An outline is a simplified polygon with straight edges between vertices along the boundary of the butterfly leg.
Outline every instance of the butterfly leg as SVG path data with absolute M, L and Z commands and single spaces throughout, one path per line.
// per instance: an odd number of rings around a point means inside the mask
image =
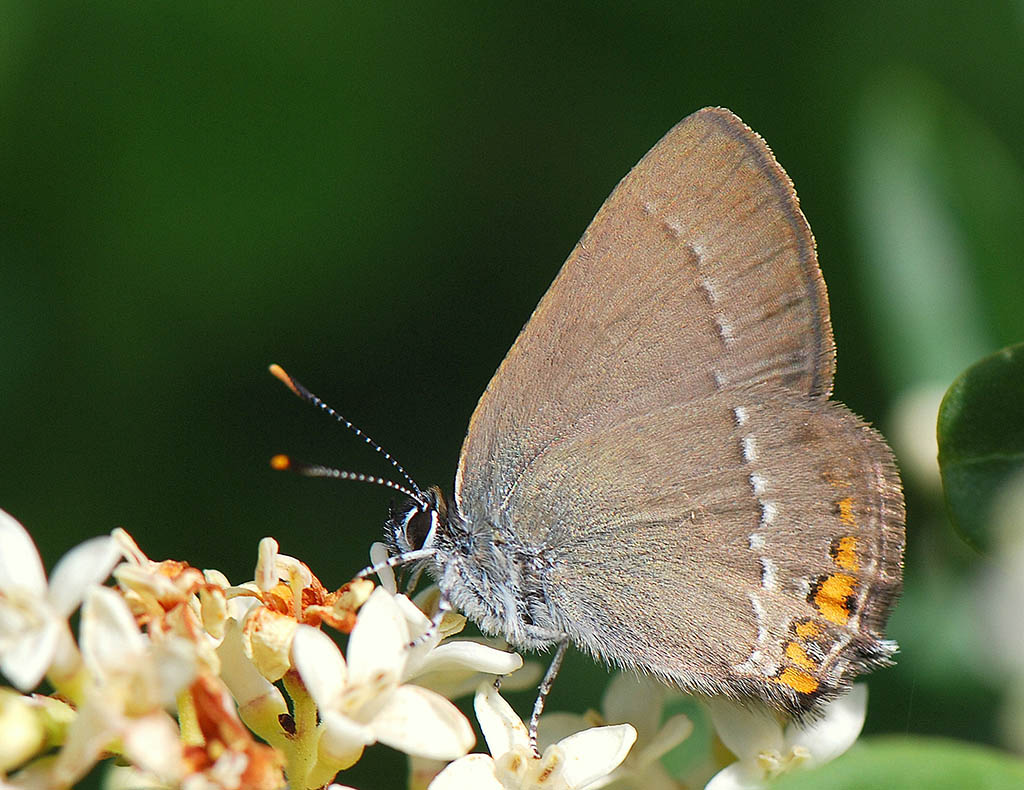
M 553 685 L 555 678 L 559 671 L 569 644 L 568 636 L 563 636 L 562 641 L 559 642 L 552 660 L 538 690 L 538 695 L 535 702 L 529 725 L 529 739 L 531 748 L 536 756 L 540 757 L 537 742 L 537 731 L 540 717 L 544 707 L 546 699 Z
M 391 568 L 425 559 L 434 555 L 435 551 L 432 549 L 422 549 L 389 556 L 384 559 L 364 568 L 357 573 L 354 578 L 359 579 L 375 574 L 386 568 Z
M 421 634 L 416 637 L 409 643 L 408 647 L 411 648 L 417 647 L 433 637 L 438 631 L 445 614 L 453 610 L 451 603 L 443 594 L 438 601 L 436 612 L 433 615 L 427 629 Z

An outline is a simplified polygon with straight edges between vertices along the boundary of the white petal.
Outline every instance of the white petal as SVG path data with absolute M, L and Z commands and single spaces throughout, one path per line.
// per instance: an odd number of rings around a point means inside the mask
M 347 655 L 351 684 L 368 683 L 384 674 L 398 679 L 402 674 L 407 657 L 407 651 L 410 640 L 407 623 L 395 597 L 379 586 L 360 609 L 357 620 L 349 639 Z
M 67 737 L 53 767 L 53 778 L 56 782 L 71 785 L 89 771 L 110 743 L 118 736 L 122 721 L 115 705 L 100 693 L 92 693 L 79 709 L 68 731 Z
M 630 673 L 617 673 L 612 679 L 602 697 L 601 711 L 607 723 L 632 723 L 637 730 L 639 741 L 645 742 L 654 736 L 659 727 L 666 687 L 655 679 L 646 677 L 640 678 Z
M 84 542 L 73 548 L 58 561 L 51 575 L 49 589 L 49 598 L 56 612 L 63 617 L 67 618 L 81 602 L 83 596 L 88 588 L 105 580 L 122 556 L 120 548 L 116 541 L 109 536 L 100 536 Z
M 167 714 L 162 711 L 132 720 L 122 735 L 125 756 L 136 766 L 157 776 L 167 783 L 173 785 L 179 781 L 183 770 L 182 759 L 182 746 L 177 725 Z
M 291 650 L 291 642 L 299 625 L 293 617 L 274 611 L 268 607 L 256 607 L 251 609 L 243 625 L 243 638 L 246 642 L 250 658 L 263 675 L 273 682 L 279 680 L 292 665 Z
M 442 638 L 442 633 L 440 627 L 431 631 L 432 621 L 416 604 L 403 594 L 393 595 L 392 599 L 402 612 L 406 620 L 407 628 L 410 639 L 405 651 L 406 656 L 405 667 L 403 677 L 407 679 L 419 675 L 421 671 L 420 667 L 438 645 Z
M 171 635 L 160 642 L 153 645 L 151 654 L 158 684 L 156 691 L 162 706 L 169 709 L 173 707 L 178 693 L 191 683 L 198 671 L 198 659 L 195 645 L 187 639 Z
M 610 773 L 621 764 L 638 737 L 634 726 L 627 724 L 614 725 L 594 728 L 577 733 L 561 741 L 558 745 L 564 753 L 565 762 L 563 772 L 566 783 L 573 788 L 581 788 Z
M 416 674 L 439 671 L 466 670 L 497 675 L 508 675 L 522 667 L 523 661 L 519 654 L 496 649 L 474 641 L 461 639 L 440 645 L 430 652 L 417 668 Z
M 740 703 L 722 696 L 708 698 L 706 703 L 711 715 L 712 721 L 718 736 L 728 749 L 740 759 L 753 757 L 762 751 L 781 752 L 784 746 L 783 731 L 773 712 L 765 706 L 752 701 Z
M 271 537 L 265 537 L 258 543 L 258 559 L 255 571 L 255 583 L 261 591 L 268 591 L 274 587 L 278 581 L 276 562 L 278 547 L 277 541 Z
M 466 754 L 476 741 L 470 723 L 452 702 L 429 690 L 410 685 L 400 687 L 388 696 L 383 708 L 374 716 L 371 725 L 379 741 L 406 753 L 441 760 L 451 760 Z
M 198 590 L 200 605 L 200 619 L 208 634 L 215 640 L 223 639 L 225 626 L 228 616 L 228 610 L 227 601 L 222 588 L 205 585 Z
M 406 674 L 407 678 L 415 678 L 416 685 L 429 688 L 452 700 L 459 699 L 475 692 L 482 679 L 481 673 L 469 669 L 422 673 L 417 670 L 411 673 L 407 666 Z M 536 690 L 543 669 L 535 662 L 528 662 L 521 668 L 502 678 L 501 689 L 506 692 L 528 689 Z
M 500 695 L 491 682 L 484 682 L 479 686 L 474 699 L 474 706 L 478 722 L 492 756 L 497 757 L 509 751 L 517 745 L 529 748 L 529 738 L 527 727 L 511 707 Z
M 136 565 L 145 566 L 151 563 L 149 559 L 130 535 L 123 529 L 119 527 L 111 531 L 110 535 L 115 541 L 128 562 Z
M 112 763 L 104 768 L 105 773 L 102 783 L 103 790 L 166 790 L 167 785 L 152 774 L 130 765 L 117 765 Z
M 418 605 L 403 594 L 395 594 L 394 599 L 396 603 L 402 610 L 403 614 L 406 618 L 409 626 L 410 634 L 420 634 L 425 633 L 431 624 L 431 619 Z
M 0 510 L 0 590 L 20 590 L 43 597 L 47 588 L 45 573 L 40 557 L 32 539 L 22 525 L 5 511 Z
M 145 651 L 146 639 L 141 633 L 130 610 L 121 595 L 111 588 L 95 586 L 88 591 L 82 608 L 80 638 L 83 657 L 90 670 L 100 677 L 106 676 L 111 669 L 126 669 L 131 670 Z
M 182 596 L 175 582 L 160 571 L 159 566 L 155 563 L 148 563 L 144 565 L 136 565 L 126 562 L 117 566 L 113 572 L 113 576 L 121 587 L 139 594 L 150 603 L 154 604 L 158 601 L 167 601 L 180 600 Z
M 228 587 L 223 590 L 227 599 L 228 617 L 241 622 L 246 618 L 251 609 L 262 604 L 258 590 L 252 582 L 241 585 Z
M 524 662 L 523 667 L 510 675 L 502 679 L 501 686 L 506 692 L 530 689 L 536 689 L 540 681 L 544 671 L 544 667 L 536 661 Z
M 288 555 L 278 554 L 275 563 L 278 576 L 289 584 L 293 589 L 297 586 L 300 590 L 312 586 L 313 575 L 309 568 L 299 560 Z
M 789 746 L 802 746 L 811 753 L 811 762 L 815 765 L 830 761 L 844 752 L 855 742 L 864 724 L 867 704 L 867 685 L 862 682 L 853 686 L 850 691 L 826 704 L 821 718 L 807 723 L 802 729 L 795 723 L 787 727 L 786 738 Z
M 539 722 L 538 731 L 538 745 L 541 750 L 574 734 L 585 730 L 591 727 L 594 722 L 589 722 L 580 714 L 564 712 L 544 713 Z
M 67 623 L 62 621 L 58 625 L 58 635 L 57 644 L 48 673 L 51 684 L 59 687 L 74 682 L 73 677 L 82 670 L 82 656 Z
M 490 756 L 481 754 L 470 754 L 451 763 L 430 783 L 428 790 L 504 790 L 502 785 L 495 776 L 494 763 Z
M 655 735 L 642 745 L 642 758 L 645 764 L 651 763 L 670 751 L 689 737 L 695 727 L 692 722 L 685 714 L 676 714 L 665 721 Z
M 347 681 L 347 670 L 346 663 L 339 649 L 330 637 L 317 629 L 307 625 L 300 625 L 294 636 L 291 649 L 292 663 L 299 673 L 306 687 L 322 712 L 337 706 Z
M 15 638 L 6 643 L 0 657 L 0 669 L 13 686 L 26 692 L 36 688 L 50 667 L 54 657 L 63 624 L 52 620 L 46 620 L 37 626 L 23 631 Z
M 209 583 L 225 589 L 231 586 L 229 580 L 223 572 L 216 569 L 204 569 L 203 571 L 204 579 Z
M 384 565 L 377 573 L 381 586 L 393 594 L 397 592 L 397 585 L 395 575 L 392 568 Z M 379 566 L 387 560 L 389 556 L 387 545 L 381 542 L 373 542 L 370 548 L 370 557 L 371 565 L 375 566 Z
M 431 630 L 432 620 L 417 605 L 404 594 L 397 594 L 391 598 L 402 612 L 406 620 L 409 636 L 417 643 L 411 651 L 410 660 L 415 662 L 419 655 L 424 655 L 431 650 L 440 642 L 442 635 L 439 628 L 434 630 L 428 638 L 421 638 Z
M 427 790 L 428 786 L 441 771 L 448 765 L 447 761 L 436 760 L 417 756 L 408 756 L 408 766 L 406 790 Z
M 278 688 L 265 679 L 245 655 L 242 642 L 241 627 L 237 621 L 229 620 L 225 625 L 225 633 L 224 638 L 216 650 L 221 662 L 221 677 L 241 709 L 259 700 L 272 700 L 272 705 L 278 709 L 278 713 L 287 713 L 287 706 Z
M 361 724 L 333 710 L 321 711 L 322 726 L 321 735 L 318 745 L 321 759 L 339 766 L 338 771 L 353 765 L 359 758 L 364 747 L 375 742 L 375 737 L 371 728 Z
M 767 781 L 763 773 L 757 770 L 752 764 L 744 762 L 734 762 L 713 776 L 703 790 L 762 790 L 767 787 Z

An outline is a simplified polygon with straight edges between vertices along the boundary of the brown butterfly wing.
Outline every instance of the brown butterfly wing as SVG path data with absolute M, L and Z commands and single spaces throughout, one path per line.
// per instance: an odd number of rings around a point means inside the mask
M 825 287 L 816 262 L 814 242 L 789 179 L 761 138 L 727 110 L 707 107 L 678 123 L 622 180 L 598 212 L 487 387 L 473 415 L 461 455 L 456 485 L 456 499 L 484 506 L 480 516 L 494 514 L 525 469 L 552 442 L 605 425 L 623 401 L 635 401 L 638 409 L 700 398 L 740 383 L 772 382 L 811 396 L 830 393 L 834 370 L 834 352 Z
M 788 710 L 801 710 L 842 688 L 856 672 L 886 660 L 894 647 L 882 640 L 882 629 L 899 588 L 903 539 L 903 503 L 897 474 L 883 440 L 843 407 L 828 402 L 835 364 L 825 287 L 815 258 L 814 243 L 790 182 L 762 140 L 727 110 L 704 109 L 681 122 L 624 178 L 600 210 L 480 399 L 462 450 L 456 482 L 456 500 L 466 520 L 504 532 L 548 563 L 546 594 L 567 633 L 579 644 L 613 661 L 650 670 L 693 690 L 756 695 Z
M 883 439 L 841 405 L 759 384 L 623 418 L 616 425 L 554 444 L 524 473 L 508 502 L 516 533 L 529 545 L 543 545 L 546 592 L 566 631 L 579 646 L 615 663 L 655 673 L 686 689 L 707 693 L 757 696 L 789 711 L 801 711 L 842 688 L 860 671 L 887 662 L 895 647 L 883 639 L 884 624 L 900 590 L 904 514 L 898 474 Z

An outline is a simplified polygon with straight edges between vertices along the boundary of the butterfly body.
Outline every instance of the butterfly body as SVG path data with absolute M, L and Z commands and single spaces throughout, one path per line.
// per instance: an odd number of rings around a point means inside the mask
M 426 507 L 414 500 L 407 501 L 399 514 L 393 515 L 388 524 L 387 533 L 392 551 L 396 556 L 412 551 L 415 544 L 404 538 L 403 527 L 410 514 L 413 520 L 430 518 L 431 509 L 439 505 L 444 517 L 439 519 L 429 545 L 436 549 L 434 556 L 424 561 L 444 597 L 453 607 L 467 616 L 486 634 L 503 638 L 513 647 L 530 650 L 545 649 L 565 638 L 566 626 L 548 594 L 546 581 L 552 570 L 550 555 L 544 546 L 523 541 L 514 529 L 480 521 L 467 521 L 445 500 L 437 489 L 430 489 L 431 501 Z

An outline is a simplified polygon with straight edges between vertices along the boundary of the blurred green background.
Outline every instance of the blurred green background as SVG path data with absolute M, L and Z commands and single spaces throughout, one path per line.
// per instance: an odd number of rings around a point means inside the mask
M 459 447 L 476 398 L 571 248 L 616 181 L 678 120 L 705 104 L 728 106 L 765 137 L 793 179 L 817 239 L 838 345 L 837 396 L 888 433 L 904 466 L 909 506 L 906 595 L 890 630 L 904 648 L 900 665 L 873 676 L 868 730 L 944 734 L 997 744 L 1002 678 L 985 653 L 974 591 L 985 562 L 958 541 L 944 518 L 930 451 L 938 393 L 975 357 L 1024 338 L 1024 2 L 650 3 L 510 4 L 24 2 L 0 1 L 0 432 L 0 504 L 34 533 L 48 566 L 78 540 L 123 525 L 149 554 L 222 569 L 233 582 L 252 578 L 258 538 L 271 534 L 333 587 L 361 566 L 387 512 L 387 491 L 273 473 L 266 462 L 277 451 L 365 472 L 389 471 L 363 444 L 294 398 L 265 372 L 275 360 L 385 445 L 421 483 L 451 484 Z M 577 656 L 554 689 L 550 707 L 580 710 L 598 702 L 605 670 Z M 396 784 L 380 747 L 346 781 L 368 789 Z

